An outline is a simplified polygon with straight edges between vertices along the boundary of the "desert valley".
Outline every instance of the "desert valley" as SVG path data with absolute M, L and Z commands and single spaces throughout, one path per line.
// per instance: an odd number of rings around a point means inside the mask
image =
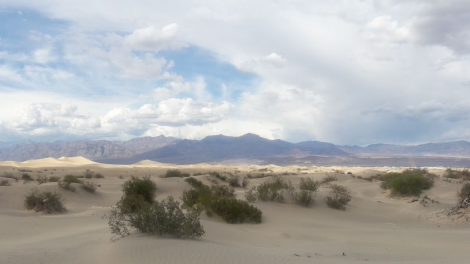
M 429 173 L 435 174 L 433 187 L 416 196 L 397 196 L 381 187 L 381 180 L 375 176 L 387 173 L 401 171 L 405 168 L 381 167 L 339 167 L 252 165 L 239 166 L 199 164 L 195 165 L 175 165 L 146 161 L 130 165 L 112 165 L 96 163 L 81 157 L 55 159 L 51 158 L 21 162 L 2 162 L 0 168 L 0 214 L 0 263 L 465 263 L 469 256 L 468 245 L 470 217 L 469 209 L 462 209 L 458 214 L 448 215 L 458 202 L 458 193 L 464 182 L 464 178 L 450 177 L 444 168 L 430 168 Z M 313 196 L 313 202 L 305 206 L 298 204 L 287 195 L 283 201 L 257 201 L 252 203 L 262 211 L 262 223 L 227 223 L 218 216 L 201 213 L 201 223 L 205 233 L 201 238 L 187 239 L 146 235 L 132 229 L 130 236 L 121 237 L 111 233 L 108 223 L 111 208 L 121 197 L 123 184 L 133 177 L 148 178 L 156 184 L 156 200 L 161 200 L 170 195 L 179 200 L 191 186 L 185 179 L 194 178 L 208 185 L 226 186 L 233 185 L 235 198 L 245 200 L 249 189 L 277 178 L 296 186 L 301 179 L 311 179 L 320 184 Z M 57 192 L 62 198 L 66 211 L 58 214 L 46 214 L 25 209 L 25 198 L 32 190 Z M 331 184 L 343 185 L 350 191 L 351 200 L 343 210 L 330 208 L 325 201 Z M 66 175 L 75 175 L 83 182 L 93 183 L 96 188 L 93 192 L 80 188 L 80 183 L 72 183 L 73 191 L 59 186 Z M 243 185 L 232 184 L 231 177 L 245 180 Z M 183 174 L 168 178 L 167 172 L 176 170 Z

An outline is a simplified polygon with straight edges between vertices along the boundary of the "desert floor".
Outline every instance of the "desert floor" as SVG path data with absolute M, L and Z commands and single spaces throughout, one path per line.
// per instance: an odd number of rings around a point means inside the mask
M 161 178 L 170 165 L 145 162 L 130 166 L 116 166 L 96 164 L 81 158 L 49 159 L 20 163 L 4 163 L 0 165 L 0 181 L 5 173 L 20 176 L 25 172 L 36 178 L 41 175 L 62 177 L 67 174 L 81 175 L 87 169 L 103 174 L 104 178 L 90 180 L 101 186 L 94 195 L 79 189 L 75 192 L 62 190 L 54 182 L 39 184 L 35 181 L 28 182 L 9 180 L 12 186 L 0 186 L 0 263 L 81 263 L 263 263 L 468 263 L 470 258 L 470 224 L 463 219 L 450 219 L 445 212 L 457 203 L 456 194 L 462 183 L 438 178 L 433 188 L 423 194 L 439 203 L 429 203 L 425 206 L 411 198 L 394 198 L 380 188 L 380 182 L 361 179 L 375 175 L 381 171 L 398 170 L 393 168 L 359 168 L 248 166 L 212 166 L 208 165 L 178 166 L 181 171 L 202 174 L 196 177 L 209 181 L 208 171 L 230 172 L 241 175 L 252 175 L 249 186 L 255 185 L 269 178 L 260 176 L 278 175 L 295 183 L 301 177 L 310 177 L 320 180 L 329 174 L 337 177 L 337 183 L 348 187 L 354 197 L 345 211 L 330 209 L 325 204 L 324 199 L 327 189 L 322 187 L 317 195 L 315 204 L 308 209 L 291 203 L 255 203 L 263 212 L 263 224 L 227 224 L 217 219 L 201 216 L 206 233 L 203 238 L 196 240 L 186 240 L 152 237 L 136 233 L 117 240 L 110 232 L 106 218 L 111 206 L 117 202 L 122 195 L 121 184 L 132 176 L 150 176 L 158 185 L 157 200 L 170 195 L 178 197 L 190 186 L 181 178 Z M 24 209 L 24 198 L 33 188 L 57 191 L 63 195 L 67 212 L 63 214 L 45 215 Z M 236 188 L 236 194 L 243 199 L 246 189 Z M 444 169 L 430 169 L 441 176 Z

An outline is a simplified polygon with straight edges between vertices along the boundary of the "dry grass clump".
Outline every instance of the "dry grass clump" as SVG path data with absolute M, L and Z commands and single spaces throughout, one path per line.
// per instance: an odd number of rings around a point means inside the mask
M 78 176 L 70 175 L 66 175 L 62 180 L 58 181 L 58 186 L 63 189 L 69 191 L 75 192 L 76 190 L 76 188 L 71 184 L 80 184 L 84 183 L 80 180 Z
M 33 179 L 31 175 L 27 173 L 23 173 L 21 177 L 21 179 L 25 182 L 33 181 Z
M 258 200 L 266 201 L 284 202 L 286 194 L 289 190 L 289 183 L 285 181 L 279 177 L 274 178 L 265 182 L 253 188 L 253 192 Z
M 36 180 L 39 184 L 43 184 L 48 182 L 48 178 L 46 176 L 40 175 L 42 176 L 38 176 L 36 179 Z
M 249 181 L 248 177 L 243 177 L 243 178 L 237 175 L 238 176 L 233 176 L 229 178 L 228 182 L 231 187 L 238 188 L 245 188 L 248 186 L 249 182 Z
M 100 173 L 96 173 L 89 169 L 86 169 L 86 170 L 83 175 L 83 177 L 88 179 L 95 178 L 104 178 L 104 176 Z
M 24 201 L 25 207 L 29 210 L 33 210 L 37 212 L 43 212 L 48 214 L 59 213 L 66 211 L 65 207 L 64 207 L 62 202 L 62 198 L 59 193 L 49 192 L 41 192 L 34 190 L 25 197 L 25 203 Z
M 328 187 L 330 187 L 330 191 L 327 197 L 326 198 L 326 202 L 329 207 L 335 209 L 344 210 L 346 209 L 346 205 L 350 202 L 352 198 L 350 193 L 348 189 L 345 187 L 340 185 L 334 184 L 332 184 Z

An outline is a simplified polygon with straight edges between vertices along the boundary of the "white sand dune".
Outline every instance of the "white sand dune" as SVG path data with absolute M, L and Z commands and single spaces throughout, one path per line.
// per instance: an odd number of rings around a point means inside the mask
M 110 263 L 114 264 L 135 263 L 294 263 L 467 263 L 469 258 L 470 229 L 468 224 L 456 222 L 442 216 L 442 212 L 456 203 L 456 192 L 461 184 L 437 180 L 434 188 L 424 193 L 440 203 L 424 207 L 417 202 L 411 203 L 409 198 L 392 198 L 379 187 L 379 183 L 354 178 L 346 174 L 336 174 L 339 183 L 351 189 L 353 200 L 345 212 L 329 209 L 323 201 L 328 189 L 322 187 L 317 195 L 315 205 L 310 208 L 305 208 L 289 203 L 255 203 L 263 212 L 263 223 L 235 225 L 224 223 L 214 218 L 202 217 L 202 223 L 207 233 L 201 240 L 182 240 L 153 237 L 137 234 L 114 241 L 104 217 L 121 195 L 121 184 L 132 175 L 139 176 L 150 175 L 158 187 L 158 199 L 171 195 L 179 198 L 188 185 L 180 178 L 159 178 L 166 170 L 152 164 L 141 167 L 91 167 L 104 175 L 105 179 L 93 179 L 100 187 L 97 194 L 87 193 L 78 188 L 76 192 L 69 192 L 58 189 L 55 183 L 39 184 L 35 183 L 11 182 L 13 186 L 0 186 L 0 263 L 49 263 Z M 23 208 L 23 197 L 33 188 L 58 191 L 64 196 L 68 213 L 48 216 L 27 211 Z M 90 167 L 88 162 L 80 158 L 51 160 L 35 161 L 31 167 L 33 177 L 40 174 L 61 175 L 76 173 Z M 336 168 L 302 168 L 304 174 L 281 176 L 295 182 L 301 177 L 311 177 L 317 179 L 333 174 Z M 378 168 L 340 168 L 362 176 L 370 176 L 377 173 Z M 297 172 L 300 167 L 264 167 L 279 172 L 289 171 Z M 237 168 L 241 171 L 259 171 L 262 167 L 224 167 L 228 171 Z M 0 167 L 0 172 L 17 172 L 18 168 Z M 220 167 L 192 167 L 196 170 L 222 169 Z M 251 179 L 250 184 L 258 184 L 266 179 Z M 58 163 L 57 168 L 44 170 L 44 168 Z M 237 195 L 243 196 L 244 189 L 236 189 Z M 68 167 L 62 167 L 68 163 L 73 164 Z M 85 164 L 81 168 L 76 164 Z

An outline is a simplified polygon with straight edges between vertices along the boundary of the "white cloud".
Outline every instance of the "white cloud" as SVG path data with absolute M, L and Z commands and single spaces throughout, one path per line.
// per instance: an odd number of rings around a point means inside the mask
M 34 51 L 33 56 L 35 62 L 41 64 L 47 64 L 53 62 L 57 60 L 57 58 L 49 48 L 45 48 L 41 49 L 36 49 L 38 50 Z
M 165 26 L 159 29 L 152 25 L 147 27 L 138 29 L 132 32 L 130 35 L 126 36 L 125 42 L 133 49 L 136 50 L 152 51 L 154 52 L 170 48 L 174 46 L 178 46 L 175 39 L 178 31 L 178 25 L 174 23 Z

